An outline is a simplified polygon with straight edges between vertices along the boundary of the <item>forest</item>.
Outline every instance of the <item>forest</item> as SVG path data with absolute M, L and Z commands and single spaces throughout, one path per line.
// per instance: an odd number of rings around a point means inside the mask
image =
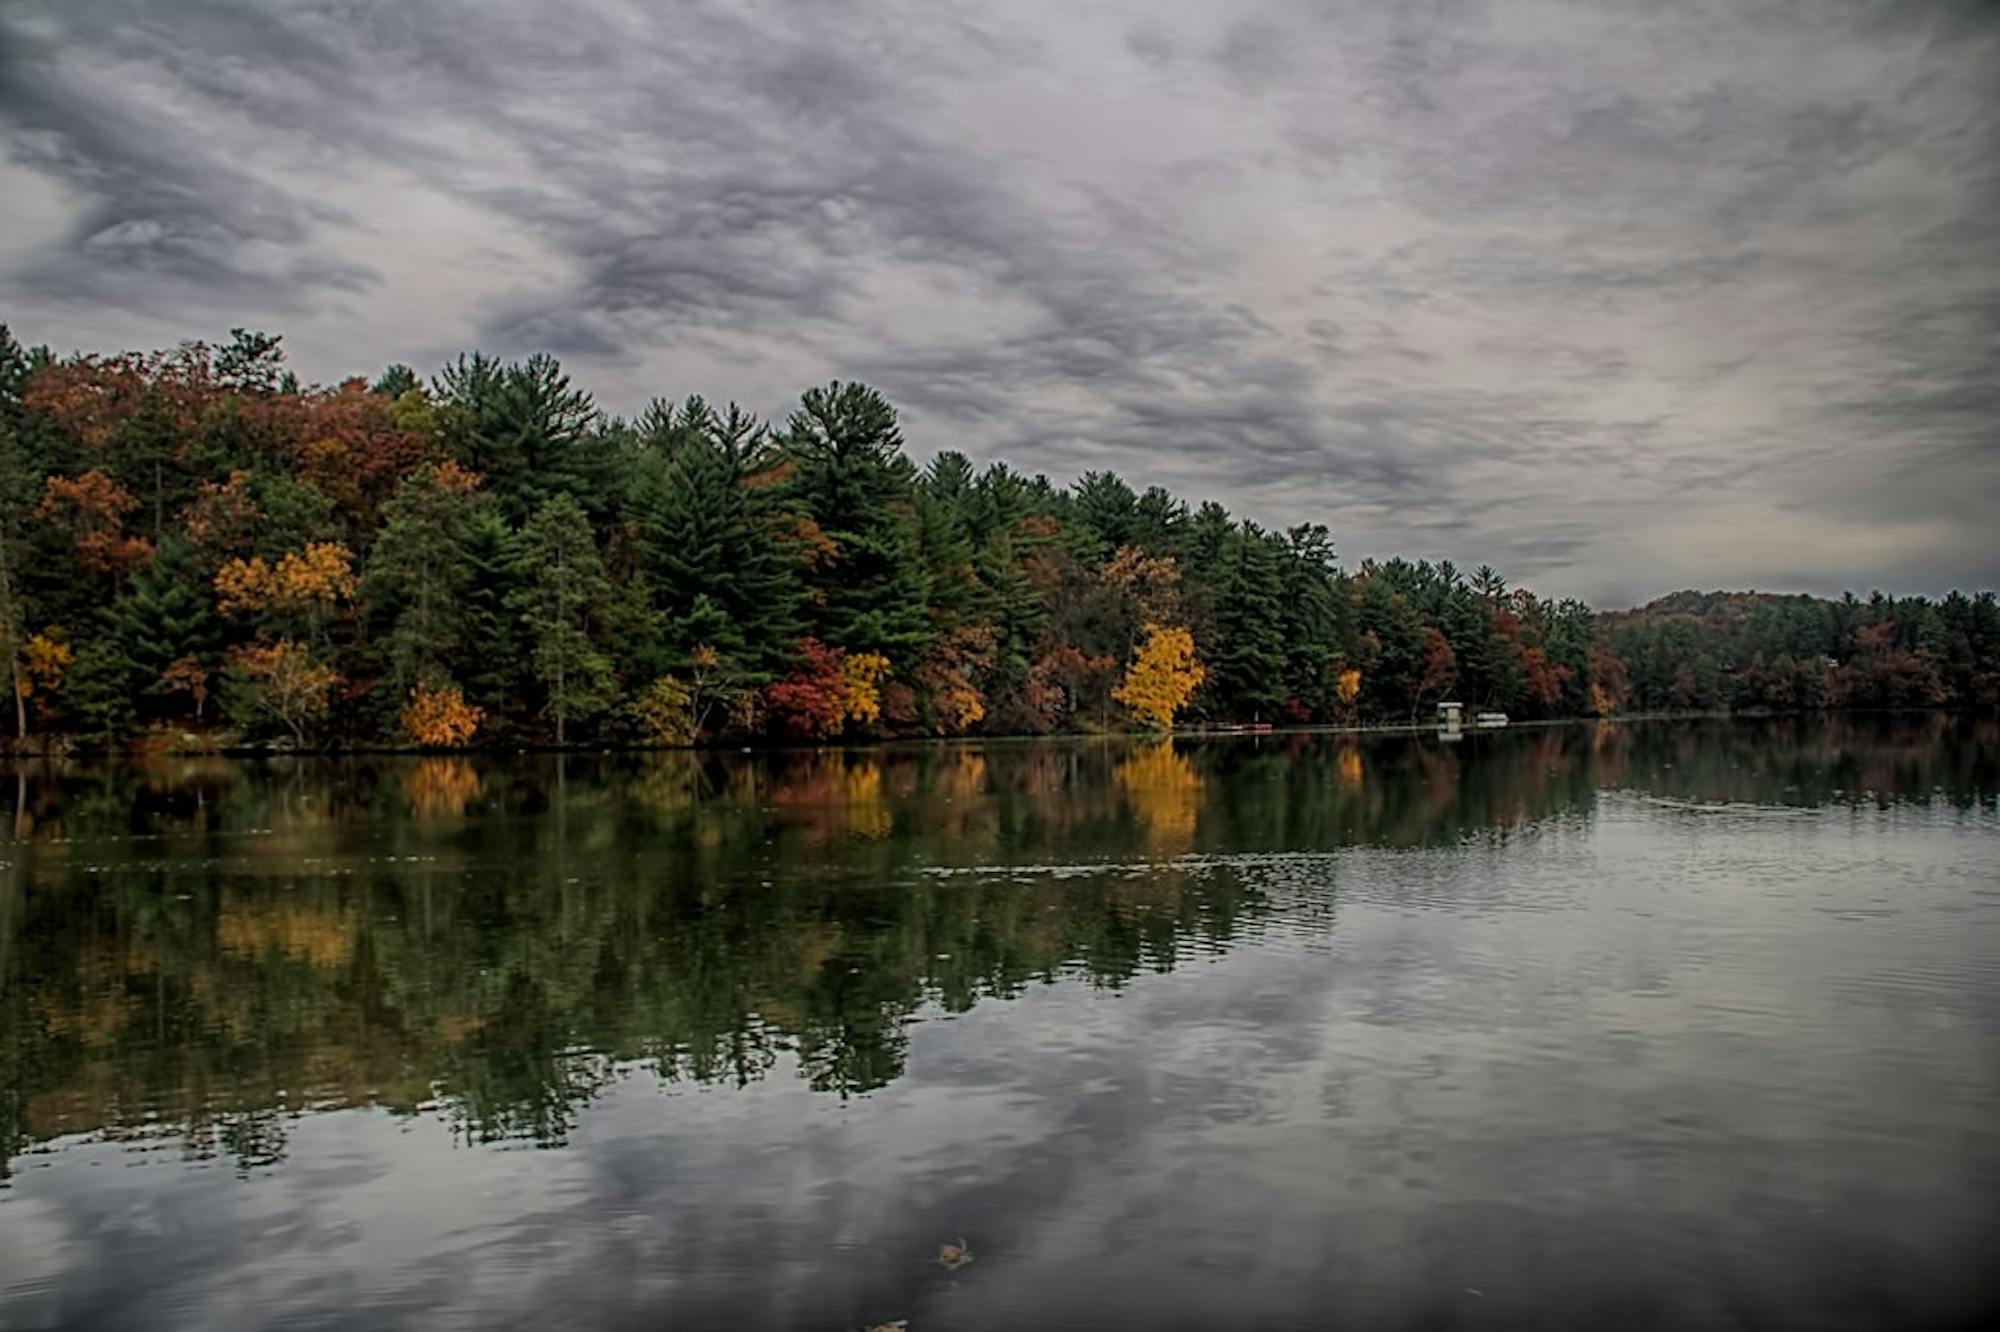
M 1421 720 L 1444 698 L 1529 719 L 1672 710 L 2000 707 L 2000 609 L 1993 594 L 1864 598 L 1685 592 L 1615 613 L 1513 587 L 1492 568 L 1396 559 L 1343 568 L 1324 524 L 1277 529 L 1098 471 L 1065 486 L 946 449 L 920 467 L 907 453 L 894 406 L 864 384 L 808 388 L 781 424 L 694 397 L 656 400 L 631 420 L 603 412 L 551 357 L 460 356 L 426 380 L 405 364 L 327 387 L 300 384 L 277 336 L 238 329 L 225 344 L 60 357 L 0 330 L 0 648 L 15 701 L 6 742 L 17 748 L 289 746 L 676 745 Z

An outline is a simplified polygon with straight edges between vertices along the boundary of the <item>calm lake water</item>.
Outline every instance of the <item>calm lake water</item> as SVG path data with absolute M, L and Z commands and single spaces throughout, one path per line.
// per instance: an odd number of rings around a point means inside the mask
M 906 1318 L 911 1332 L 955 1328 L 1934 1327 L 1979 1325 L 2000 1303 L 2000 727 L 1917 717 L 1522 729 L 1462 738 L 1282 736 L 1179 742 L 1043 742 L 758 755 L 133 762 L 0 768 L 0 804 L 15 808 L 0 895 L 0 1327 L 582 1326 L 850 1329 Z

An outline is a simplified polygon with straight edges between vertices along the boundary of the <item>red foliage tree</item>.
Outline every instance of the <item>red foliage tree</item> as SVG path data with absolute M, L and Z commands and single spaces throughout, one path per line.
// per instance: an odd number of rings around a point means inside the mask
M 330 498 L 339 512 L 362 531 L 375 524 L 380 507 L 400 482 L 428 458 L 430 440 L 400 423 L 394 401 L 370 391 L 364 381 L 355 377 L 334 388 L 263 397 L 246 402 L 243 412 L 247 427 L 279 453 L 288 457 L 298 474 Z
M 787 732 L 802 738 L 829 738 L 839 733 L 846 721 L 848 697 L 843 668 L 845 652 L 808 637 L 798 644 L 798 663 L 789 675 L 764 687 L 763 693 L 768 712 Z
M 42 367 L 25 388 L 24 404 L 69 430 L 88 446 L 97 450 L 113 443 L 127 424 L 142 416 L 149 432 L 188 443 L 221 394 L 210 370 L 208 347 L 199 343 L 186 343 L 172 351 L 104 356 L 80 355 Z

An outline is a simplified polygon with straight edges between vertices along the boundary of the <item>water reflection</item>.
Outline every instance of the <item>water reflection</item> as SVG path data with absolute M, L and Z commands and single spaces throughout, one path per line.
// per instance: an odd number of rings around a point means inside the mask
M 1031 743 L 783 754 L 520 759 L 162 760 L 106 765 L 61 762 L 10 768 L 15 828 L 0 887 L 0 1149 L 7 1160 L 59 1136 L 81 1134 L 254 1167 L 282 1160 L 294 1115 L 355 1104 L 447 1119 L 464 1139 L 565 1143 L 584 1105 L 633 1065 L 696 1084 L 748 1084 L 784 1065 L 818 1091 L 847 1096 L 882 1088 L 905 1070 L 911 1022 L 1062 980 L 1109 988 L 1273 932 L 1332 929 L 1339 848 L 1427 846 L 1528 836 L 1591 816 L 1606 790 L 1697 805 L 1992 804 L 2000 787 L 2000 734 L 1992 723 L 1923 718 L 1518 729 L 1459 740 L 1288 735 L 1235 741 Z

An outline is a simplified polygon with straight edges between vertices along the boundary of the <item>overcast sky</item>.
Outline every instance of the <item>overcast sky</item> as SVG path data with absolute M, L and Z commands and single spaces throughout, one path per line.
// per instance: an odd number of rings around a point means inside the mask
M 1924 591 L 2000 580 L 2000 10 L 1985 4 L 1392 0 L 1204 4 L 919 0 L 903 3 L 155 0 L 152 4 L 11 0 L 0 11 L 0 321 L 61 350 L 164 346 L 246 325 L 282 332 L 301 375 L 327 381 L 404 359 L 427 371 L 458 350 L 551 351 L 613 412 L 695 390 L 779 416 L 801 387 L 836 376 L 872 382 L 900 406 L 917 457 L 948 446 L 1058 479 L 1104 466 L 1273 524 L 1325 520 L 1347 560 L 1401 553 L 1489 563 L 1538 589 L 1617 605 L 1683 586 Z

